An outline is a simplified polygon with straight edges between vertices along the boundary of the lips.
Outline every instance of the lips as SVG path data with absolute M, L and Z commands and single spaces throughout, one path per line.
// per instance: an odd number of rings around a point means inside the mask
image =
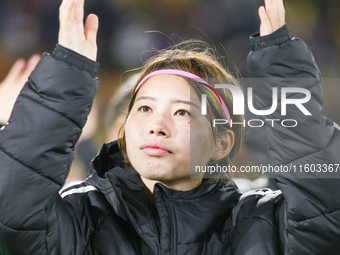
M 145 154 L 152 156 L 164 156 L 172 154 L 172 151 L 164 145 L 162 143 L 158 142 L 147 142 L 149 143 L 145 143 L 141 148 Z

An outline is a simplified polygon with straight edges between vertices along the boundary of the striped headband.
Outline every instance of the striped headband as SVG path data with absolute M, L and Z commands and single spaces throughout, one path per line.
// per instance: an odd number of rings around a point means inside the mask
M 170 74 L 177 75 L 185 77 L 192 79 L 197 82 L 204 86 L 208 93 L 213 96 L 213 98 L 217 100 L 218 101 L 220 105 L 229 124 L 230 126 L 231 124 L 231 120 L 229 111 L 225 103 L 221 98 L 215 89 L 204 80 L 198 76 L 189 72 L 184 71 L 180 70 L 170 69 L 163 69 L 152 72 L 143 78 L 137 86 L 134 92 L 135 93 L 136 93 L 143 83 L 148 79 L 153 76 L 161 74 Z

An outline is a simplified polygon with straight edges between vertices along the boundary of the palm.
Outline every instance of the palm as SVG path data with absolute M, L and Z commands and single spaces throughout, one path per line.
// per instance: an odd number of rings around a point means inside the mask
M 59 17 L 60 21 L 59 40 L 59 44 L 76 52 L 95 61 L 96 61 L 97 52 L 97 48 L 96 39 L 98 27 L 98 19 L 96 15 L 92 14 L 87 17 L 84 27 L 83 21 L 84 15 L 84 0 L 63 0 L 63 1 L 60 7 L 60 13 Z
M 283 3 L 283 0 L 265 0 L 265 7 L 261 6 L 259 9 L 259 16 L 261 21 L 260 30 L 260 36 L 265 36 L 270 34 L 274 32 L 284 25 L 285 23 L 285 11 Z

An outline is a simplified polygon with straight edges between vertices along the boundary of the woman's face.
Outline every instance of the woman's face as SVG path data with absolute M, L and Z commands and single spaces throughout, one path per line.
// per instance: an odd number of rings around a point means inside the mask
M 126 135 L 126 144 L 128 157 L 132 165 L 141 176 L 145 179 L 158 181 L 170 187 L 176 186 L 176 189 L 186 190 L 196 187 L 202 180 L 195 178 L 190 178 L 190 167 L 206 165 L 211 157 L 215 149 L 212 135 L 211 126 L 206 116 L 201 115 L 200 104 L 200 98 L 195 92 L 189 93 L 192 89 L 188 82 L 183 78 L 175 75 L 161 74 L 149 78 L 141 87 L 137 93 L 135 102 L 127 120 L 125 129 Z

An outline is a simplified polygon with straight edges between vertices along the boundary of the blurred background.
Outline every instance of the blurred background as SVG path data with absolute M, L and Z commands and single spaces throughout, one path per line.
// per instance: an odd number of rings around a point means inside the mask
M 258 7 L 263 4 L 263 0 L 182 0 L 178 1 L 170 0 L 85 0 L 85 14 L 94 13 L 99 16 L 100 24 L 98 38 L 98 60 L 101 64 L 98 76 L 101 81 L 95 101 L 95 112 L 91 118 L 93 123 L 83 140 L 90 140 L 92 144 L 84 146 L 86 156 L 85 168 L 94 154 L 100 147 L 102 143 L 114 139 L 108 136 L 107 124 L 107 116 L 110 109 L 110 100 L 115 94 L 120 86 L 131 76 L 132 72 L 125 72 L 137 68 L 156 51 L 187 39 L 196 38 L 212 43 L 223 55 L 226 66 L 234 75 L 245 78 L 247 77 L 245 61 L 250 48 L 248 41 L 249 35 L 258 31 L 260 23 L 257 12 Z M 292 36 L 297 36 L 303 39 L 310 47 L 325 79 L 324 85 L 325 103 L 325 114 L 340 124 L 340 101 L 338 97 L 340 93 L 340 87 L 338 83 L 340 76 L 340 0 L 285 0 L 286 20 Z M 34 53 L 52 52 L 57 41 L 58 31 L 58 11 L 61 0 L 0 0 L 0 81 L 4 78 L 16 59 L 21 58 L 27 59 Z M 255 164 L 254 160 L 244 150 L 236 161 L 249 164 Z M 88 146 L 92 148 L 89 153 Z M 85 161 L 80 158 L 79 162 Z

